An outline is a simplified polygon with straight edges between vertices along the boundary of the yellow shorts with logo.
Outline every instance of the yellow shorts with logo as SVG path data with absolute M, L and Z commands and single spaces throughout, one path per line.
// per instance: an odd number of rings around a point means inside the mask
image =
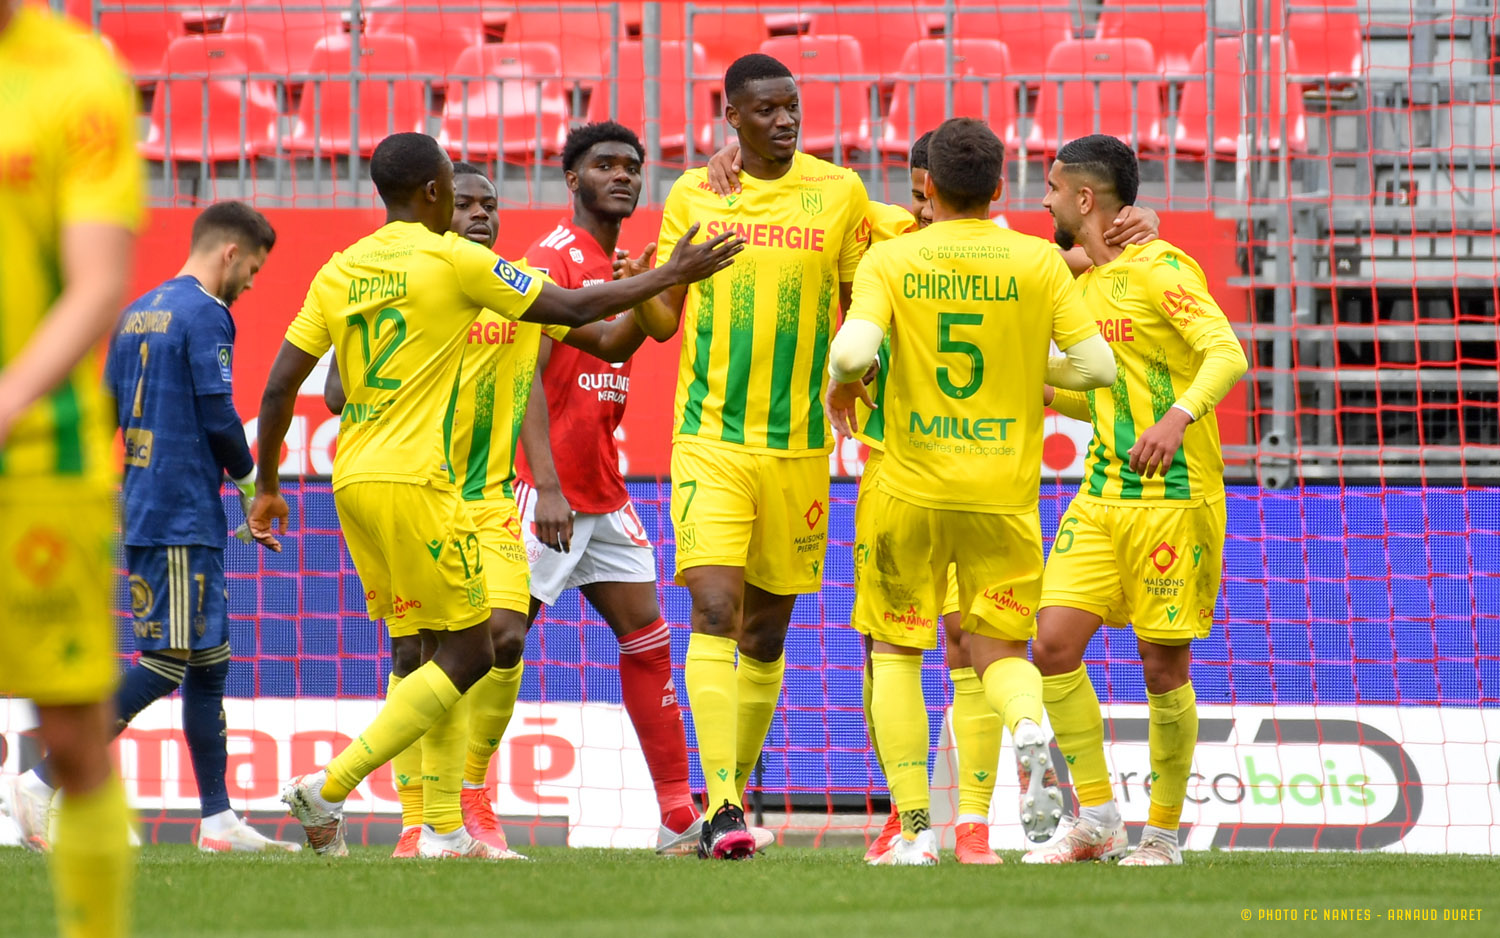
M 672 485 L 671 511 L 676 541 L 676 583 L 683 584 L 683 571 L 700 566 L 743 567 L 745 582 L 776 595 L 813 593 L 821 589 L 826 550 L 830 484 L 827 455 L 819 453 L 803 456 L 773 456 L 690 440 L 675 440 L 671 460 Z
M 935 509 L 914 505 L 877 488 L 862 496 L 869 501 L 871 524 L 856 533 L 854 628 L 873 639 L 910 648 L 931 649 L 937 646 L 942 610 L 942 588 L 952 564 L 964 631 L 1006 640 L 1026 641 L 1036 633 L 1034 616 L 1041 593 L 1042 545 L 1038 512 L 1010 515 Z
M 871 501 L 866 494 L 873 494 L 883 465 L 883 451 L 872 449 L 865 463 L 856 500 L 855 513 L 855 526 L 856 536 L 870 524 Z M 956 570 L 951 563 L 945 577 L 945 595 L 940 614 L 944 617 L 959 611 L 960 607 Z
M 113 486 L 107 482 L 51 477 L 0 477 L 0 590 L 4 613 L 0 620 L 0 693 L 29 698 L 41 705 L 87 704 L 107 699 L 116 684 L 118 672 L 117 634 L 112 611 L 116 517 Z
M 351 482 L 335 490 L 334 498 L 347 546 L 364 588 L 369 618 L 384 619 L 388 631 L 394 638 L 416 634 L 419 630 L 454 631 L 486 621 L 489 609 L 479 532 L 464 501 L 455 489 L 426 483 L 370 480 Z
M 513 498 L 469 502 L 468 507 L 480 537 L 479 544 L 487 590 L 489 609 L 505 609 L 527 614 L 530 607 L 530 574 L 519 510 Z
M 1189 507 L 1138 506 L 1078 495 L 1064 514 L 1046 566 L 1041 606 L 1064 606 L 1094 613 L 1114 628 L 1132 624 L 1138 637 L 1162 644 L 1180 644 L 1210 634 L 1221 580 L 1226 521 L 1224 501 Z

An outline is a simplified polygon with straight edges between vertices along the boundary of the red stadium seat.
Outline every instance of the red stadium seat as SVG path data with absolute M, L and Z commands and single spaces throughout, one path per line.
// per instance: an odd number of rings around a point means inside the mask
M 366 6 L 365 29 L 368 34 L 405 36 L 416 42 L 417 54 L 416 68 L 425 76 L 446 76 L 463 52 L 469 47 L 481 44 L 485 40 L 483 23 L 479 12 L 458 13 L 426 9 L 411 12 L 406 9 L 408 2 L 421 7 L 421 0 L 376 0 Z
M 570 82 L 594 84 L 608 77 L 612 17 L 608 11 L 602 8 L 595 12 L 576 12 L 569 10 L 548 10 L 520 9 L 508 14 L 503 33 L 503 43 L 545 43 L 567 51 L 561 62 L 562 77 Z
M 1183 0 L 1105 0 L 1097 25 L 1097 38 L 1140 38 L 1150 43 L 1158 58 L 1162 74 L 1170 77 L 1190 74 L 1189 67 L 1192 53 L 1208 34 L 1208 17 L 1205 9 L 1185 10 Z
M 705 69 L 708 75 L 720 80 L 729 64 L 742 55 L 756 50 L 771 35 L 764 16 L 757 13 L 694 12 L 691 22 L 692 41 L 703 48 L 706 59 Z M 687 32 L 685 7 L 680 4 L 660 3 L 662 29 L 660 38 L 665 41 L 685 41 Z
M 414 42 L 402 36 L 370 35 L 361 36 L 359 75 L 381 77 L 359 81 L 358 135 L 355 139 L 350 75 L 351 39 L 347 34 L 327 37 L 315 45 L 308 70 L 314 77 L 302 92 L 295 128 L 285 147 L 295 155 L 346 155 L 356 150 L 367 157 L 382 138 L 396 132 L 425 131 L 426 113 L 423 82 L 400 77 L 413 73 L 417 57 Z
M 1072 4 L 1067 0 L 1038 0 L 1024 4 L 1033 10 L 998 9 L 993 2 L 986 4 L 987 9 L 974 9 L 962 4 L 954 17 L 953 33 L 955 37 L 994 39 L 1005 43 L 1011 54 L 1011 68 L 1015 74 L 1029 76 L 1028 84 L 1035 85 L 1044 71 L 1048 56 L 1055 45 L 1073 38 Z
M 841 76 L 866 74 L 860 48 L 855 39 L 845 36 L 786 36 L 769 39 L 761 44 L 760 51 L 785 63 L 799 81 L 802 119 L 800 149 L 817 154 L 832 154 L 839 142 L 846 156 L 850 150 L 869 151 L 872 147 L 870 124 L 870 97 L 872 84 L 867 81 L 842 81 Z
M 1156 57 L 1148 42 L 1138 39 L 1087 39 L 1066 41 L 1053 49 L 1044 67 L 1049 77 L 1043 82 L 1032 126 L 1025 143 L 1028 151 L 1052 154 L 1068 140 L 1094 133 L 1111 134 L 1141 149 L 1158 149 L 1166 146 L 1161 124 L 1161 84 L 1156 80 L 1129 81 L 1121 76 L 1157 75 Z M 1055 80 L 1053 75 L 1082 76 Z
M 680 155 L 686 150 L 690 136 L 696 152 L 705 154 L 712 153 L 713 127 L 716 120 L 709 81 L 698 81 L 693 88 L 693 120 L 690 134 L 686 107 L 685 48 L 683 42 L 660 42 L 661 67 L 656 77 L 659 82 L 659 137 L 661 153 L 665 156 Z M 616 119 L 646 137 L 644 91 L 643 44 L 638 42 L 624 42 L 619 45 L 619 84 L 606 81 L 595 89 L 590 99 L 587 114 L 588 122 Z M 701 45 L 694 43 L 692 70 L 695 74 L 709 74 L 705 53 Z M 610 108 L 611 87 L 616 87 L 617 104 L 612 114 Z
M 249 74 L 266 72 L 265 49 L 257 36 L 202 35 L 177 38 L 169 45 L 160 64 L 163 72 L 177 77 L 161 81 L 154 96 L 148 133 L 140 152 L 150 160 L 178 162 L 224 162 L 259 155 L 273 149 L 278 115 L 274 90 L 270 82 L 246 80 Z
M 183 14 L 179 11 L 115 9 L 100 12 L 99 31 L 108 39 L 133 76 L 139 79 L 154 79 L 162 74 L 163 58 L 173 40 L 186 36 Z
M 1287 18 L 1284 36 L 1296 51 L 1296 74 L 1319 84 L 1344 85 L 1361 80 L 1367 70 L 1359 11 L 1353 2 L 1336 2 L 1325 0 L 1325 12 L 1291 12 Z
M 816 14 L 812 17 L 809 34 L 818 36 L 849 35 L 859 43 L 864 65 L 871 73 L 881 76 L 883 81 L 897 72 L 908 46 L 914 41 L 927 38 L 931 31 L 930 13 L 916 11 L 914 4 L 880 3 L 880 12 L 846 12 L 840 9 Z
M 568 112 L 562 81 L 557 77 L 563 68 L 557 45 L 537 42 L 506 43 L 475 46 L 465 51 L 451 71 L 438 141 L 455 157 L 487 161 L 501 156 L 519 160 L 530 158 L 539 150 L 546 156 L 560 152 L 566 136 Z
M 946 88 L 946 40 L 930 39 L 912 43 L 903 57 L 880 144 L 883 153 L 905 157 L 913 141 L 945 119 Z M 1008 49 L 1004 44 L 991 39 L 954 39 L 954 74 L 963 77 L 992 78 L 996 80 L 981 83 L 960 81 L 953 84 L 953 115 L 984 118 L 1002 139 L 1014 139 L 1017 87 L 1014 82 L 1002 80 L 1010 73 Z
M 1205 83 L 1189 83 L 1184 86 L 1175 138 L 1176 150 L 1186 154 L 1212 154 L 1234 158 L 1241 148 L 1241 120 L 1243 113 L 1243 49 L 1241 38 L 1224 38 L 1214 41 L 1213 75 L 1215 84 L 1211 107 Z M 1282 44 L 1280 38 L 1271 38 L 1271 100 L 1257 108 L 1257 114 L 1270 114 L 1270 137 L 1258 133 L 1257 149 L 1279 150 L 1282 145 L 1281 133 L 1282 111 L 1278 99 L 1284 94 L 1286 102 L 1287 150 L 1296 153 L 1306 152 L 1307 146 L 1304 111 L 1299 88 L 1287 84 L 1287 70 L 1296 71 L 1297 58 L 1294 51 L 1288 47 L 1284 69 Z M 1195 74 L 1209 73 L 1206 42 L 1195 51 L 1190 65 Z M 1208 116 L 1212 112 L 1214 123 L 1211 139 L 1209 134 Z
M 345 14 L 337 6 L 324 11 L 282 11 L 279 3 L 247 5 L 229 9 L 224 21 L 223 34 L 257 35 L 265 44 L 268 68 L 271 72 L 284 75 L 305 74 L 310 70 L 314 47 L 327 36 L 348 32 Z

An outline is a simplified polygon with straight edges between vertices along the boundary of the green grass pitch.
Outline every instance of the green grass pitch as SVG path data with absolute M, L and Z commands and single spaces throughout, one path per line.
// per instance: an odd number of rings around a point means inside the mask
M 1408 934 L 1414 931 L 1493 935 L 1500 929 L 1500 900 L 1494 859 L 1477 857 L 1269 853 L 1196 853 L 1181 868 L 1133 870 L 1108 865 L 1042 868 L 1022 866 L 1012 852 L 1001 867 L 962 867 L 950 861 L 931 869 L 866 868 L 855 849 L 774 849 L 747 863 L 707 863 L 689 858 L 659 858 L 649 852 L 537 848 L 532 864 L 390 860 L 387 848 L 356 848 L 346 861 L 313 857 L 203 856 L 186 846 L 153 846 L 142 851 L 137 889 L 137 934 L 143 936 L 451 938 L 462 936 L 714 936 L 834 938 L 894 935 L 931 936 L 1055 935 L 1061 938 L 1300 933 L 1323 935 Z M 52 918 L 43 859 L 20 850 L 0 850 L 0 932 L 8 937 L 51 934 Z M 1415 909 L 1437 921 L 1411 923 L 1389 921 L 1391 909 Z M 1444 921 L 1444 910 L 1481 909 L 1480 921 Z M 1334 908 L 1370 915 L 1368 921 L 1323 921 Z M 1262 916 L 1274 910 L 1298 910 L 1298 921 L 1265 921 Z

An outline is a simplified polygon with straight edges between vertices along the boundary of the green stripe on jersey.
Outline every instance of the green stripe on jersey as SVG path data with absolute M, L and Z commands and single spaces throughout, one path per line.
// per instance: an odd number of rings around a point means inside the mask
M 714 327 L 715 304 L 714 277 L 702 281 L 698 284 L 699 296 L 696 314 L 696 330 L 693 360 L 693 377 L 688 390 L 688 395 L 679 432 L 688 435 L 697 435 L 701 428 L 703 401 L 708 391 L 708 379 Z
M 776 308 L 776 327 L 766 434 L 766 447 L 787 450 L 790 436 L 792 383 L 798 345 L 803 269 L 800 262 L 783 266 L 778 281 Z
M 722 441 L 743 444 L 745 440 L 745 425 L 749 388 L 754 363 L 755 287 L 756 273 L 753 265 L 747 262 L 738 262 L 733 269 L 730 290 L 730 316 L 728 360 L 724 378 L 724 397 L 721 415 L 721 429 L 719 437 Z
M 824 271 L 817 300 L 815 331 L 813 343 L 813 357 L 808 390 L 808 448 L 818 449 L 824 446 L 826 441 L 824 406 L 824 394 L 827 380 L 826 372 L 831 330 L 831 308 L 836 297 L 836 281 L 832 272 Z
M 1096 403 L 1096 389 L 1091 389 L 1085 392 L 1088 404 L 1091 425 L 1094 431 L 1093 438 L 1094 445 L 1093 454 L 1095 460 L 1088 479 L 1088 492 L 1094 496 L 1102 496 L 1104 488 L 1108 480 L 1108 470 L 1109 460 L 1103 434 L 1100 427 Z
M 882 341 L 877 354 L 878 367 L 872 389 L 872 396 L 875 406 L 867 416 L 864 432 L 870 439 L 880 442 L 884 441 L 884 419 L 885 391 L 891 353 L 889 338 L 885 337 Z
M 505 485 L 507 497 L 513 497 L 509 491 L 509 483 L 515 476 L 515 461 L 523 422 L 528 409 L 536 368 L 536 358 L 518 363 L 513 381 L 512 396 L 513 417 L 509 453 L 509 463 L 506 469 Z
M 1120 463 L 1118 471 L 1121 483 L 1119 497 L 1123 499 L 1139 499 L 1142 494 L 1142 485 L 1140 477 L 1129 465 L 1129 452 L 1136 442 L 1136 431 L 1125 373 L 1121 371 L 1111 389 L 1111 396 L 1114 412 L 1114 437 L 1113 450 Z
M 56 449 L 56 471 L 62 475 L 81 475 L 83 471 L 82 423 L 78 399 L 73 380 L 70 376 L 48 396 L 52 411 L 54 436 Z
M 471 436 L 462 495 L 465 500 L 482 500 L 486 486 L 495 406 L 496 379 L 498 368 L 498 358 L 491 358 L 476 382 Z
M 450 393 L 450 398 L 444 416 L 442 425 L 444 458 L 447 466 L 449 484 L 456 482 L 456 474 L 453 467 L 452 446 L 452 439 L 457 399 L 460 392 L 460 383 L 462 372 L 466 359 L 461 357 L 460 366 L 455 372 L 453 384 Z
M 1146 377 L 1151 396 L 1154 418 L 1158 423 L 1170 411 L 1177 397 L 1164 350 L 1159 349 L 1148 357 L 1146 364 Z M 1169 499 L 1187 499 L 1191 497 L 1191 490 L 1188 460 L 1184 446 L 1179 446 L 1164 476 L 1164 496 Z

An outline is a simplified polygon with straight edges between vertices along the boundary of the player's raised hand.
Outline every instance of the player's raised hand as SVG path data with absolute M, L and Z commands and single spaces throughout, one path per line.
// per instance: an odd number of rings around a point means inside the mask
M 1133 244 L 1144 244 L 1157 239 L 1160 234 L 1160 217 L 1156 212 L 1149 208 L 1132 205 L 1124 208 L 1104 234 L 1105 242 L 1112 246 L 1121 246 Z
M 712 191 L 721 198 L 741 192 L 739 174 L 742 169 L 741 153 L 738 141 L 732 140 L 710 157 L 707 167 L 707 181 Z
M 676 283 L 685 285 L 703 280 L 728 267 L 733 263 L 733 258 L 744 249 L 745 240 L 732 232 L 725 232 L 710 240 L 693 244 L 692 239 L 701 227 L 700 223 L 694 223 L 684 234 L 672 256 L 663 267 L 673 275 Z
M 632 259 L 625 250 L 619 250 L 613 264 L 614 279 L 625 279 L 651 270 L 654 264 L 654 257 L 657 247 L 657 243 L 653 242 L 646 246 L 638 257 Z
M 856 401 L 862 401 L 872 410 L 877 409 L 866 383 L 862 380 L 844 383 L 830 380 L 825 399 L 825 410 L 835 431 L 843 437 L 853 437 L 859 428 L 855 405 Z
M 252 537 L 266 548 L 276 552 L 281 552 L 281 543 L 276 534 L 286 534 L 289 515 L 289 508 L 281 495 L 258 492 L 252 502 L 247 523 Z
M 1130 459 L 1130 468 L 1144 478 L 1151 478 L 1157 474 L 1165 475 L 1182 443 L 1185 428 L 1193 420 L 1186 412 L 1174 406 L 1155 424 L 1143 432 L 1128 452 Z

